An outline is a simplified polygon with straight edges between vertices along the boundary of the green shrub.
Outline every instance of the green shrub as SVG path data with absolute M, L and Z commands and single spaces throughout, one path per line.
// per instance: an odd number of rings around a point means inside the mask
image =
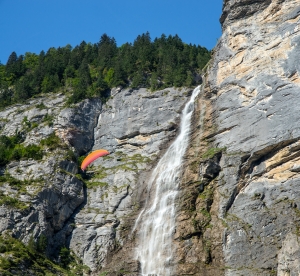
M 84 156 L 79 156 L 78 158 L 78 162 L 77 160 L 78 163 L 79 168 L 80 167 L 83 161 L 86 157 L 86 155 Z
M 3 253 L 7 251 L 7 249 L 5 245 L 4 244 L 0 244 L 0 253 Z
M 28 121 L 28 119 L 26 115 L 25 117 L 24 117 L 22 122 L 25 127 L 25 130 L 28 132 L 37 127 L 38 125 L 38 123 L 34 122 L 32 122 Z
M 50 276 L 59 275 L 83 275 L 79 274 L 68 273 L 70 272 L 55 264 L 50 260 L 43 254 L 38 251 L 39 245 L 39 239 L 44 249 L 45 239 L 40 237 L 35 244 L 33 237 L 32 238 L 28 245 L 23 244 L 22 242 L 8 235 L 4 235 L 3 232 L 0 236 L 0 275 L 46 275 Z
M 28 245 L 27 245 L 29 250 L 33 252 L 35 252 L 37 248 L 36 243 L 33 236 L 30 236 L 28 243 Z
M 31 145 L 25 146 L 21 144 L 24 140 L 23 136 L 20 132 L 15 135 L 10 137 L 4 135 L 0 136 L 0 165 L 5 165 L 11 161 L 14 160 L 19 160 L 23 158 L 27 158 L 25 159 L 31 158 L 37 160 L 39 160 L 44 156 L 40 147 L 36 145 Z
M 26 146 L 20 145 L 16 145 L 13 150 L 12 150 L 10 159 L 13 160 L 19 160 L 23 158 L 27 159 L 30 158 L 37 160 L 38 160 L 42 159 L 43 155 L 42 151 L 40 147 L 36 145 L 29 145 L 25 147 Z
M 53 115 L 49 115 L 48 112 L 44 117 L 42 121 L 42 122 L 46 123 L 49 127 L 52 127 L 53 125 L 54 117 Z
M 76 163 L 77 161 L 77 157 L 75 153 L 70 149 L 68 149 L 65 155 L 65 159 L 69 161 L 72 161 Z
M 46 138 L 42 140 L 41 141 L 41 145 L 46 147 L 50 149 L 51 150 L 53 150 L 61 146 L 62 146 L 62 144 L 60 139 L 54 132 L 51 134 Z
M 43 253 L 45 253 L 46 247 L 47 249 L 48 242 L 47 237 L 42 234 L 41 237 L 40 235 L 37 241 L 36 247 L 38 252 Z
M 23 147 L 22 150 L 22 158 L 31 158 L 37 160 L 38 160 L 42 159 L 43 155 L 43 154 L 40 147 L 36 145 L 28 145 L 27 147 Z
M 4 269 L 8 269 L 11 268 L 12 265 L 10 260 L 2 257 L 0 257 L 0 267 Z
M 63 267 L 67 267 L 68 265 L 71 261 L 70 250 L 68 248 L 64 247 L 63 246 L 60 250 L 60 255 L 59 253 L 60 259 L 60 261 Z

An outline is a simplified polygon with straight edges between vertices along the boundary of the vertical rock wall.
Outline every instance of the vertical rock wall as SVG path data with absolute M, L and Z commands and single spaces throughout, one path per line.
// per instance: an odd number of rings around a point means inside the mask
M 33 99 L 24 104 L 10 107 L 0 112 L 0 120 L 1 124 L 0 135 L 12 136 L 19 132 L 23 137 L 22 146 L 35 145 L 41 148 L 42 158 L 37 160 L 30 158 L 24 158 L 12 161 L 0 168 L 0 233 L 6 232 L 26 243 L 32 238 L 36 241 L 42 234 L 47 240 L 47 255 L 56 258 L 61 247 L 66 245 L 67 240 L 73 229 L 72 217 L 85 199 L 83 182 L 75 175 L 79 172 L 75 156 L 92 148 L 93 143 L 94 131 L 101 108 L 101 99 L 86 100 L 70 109 L 65 107 L 65 96 L 61 94 L 50 94 L 45 97 Z M 41 142 L 48 139 L 47 144 L 43 146 Z
M 296 275 L 300 273 L 299 261 L 300 257 L 299 238 L 300 216 L 300 150 L 299 144 L 300 130 L 300 115 L 298 102 L 300 95 L 300 8 L 299 1 L 289 0 L 258 1 L 240 0 L 225 0 L 221 19 L 223 34 L 214 50 L 214 56 L 208 70 L 205 87 L 198 103 L 198 113 L 194 119 L 194 130 L 182 185 L 182 195 L 179 205 L 177 240 L 178 244 L 178 274 L 209 275 Z
M 208 68 L 204 86 L 197 103 L 194 115 L 190 146 L 186 155 L 178 204 L 177 226 L 174 238 L 176 250 L 174 257 L 178 265 L 176 275 L 298 275 L 300 271 L 300 176 L 300 106 L 298 102 L 300 95 L 300 1 L 290 0 L 225 0 L 221 19 L 223 34 L 214 50 L 214 56 Z M 0 168 L 1 176 L 5 172 L 24 183 L 31 183 L 22 189 L 2 180 L 0 187 L 1 198 L 8 196 L 16 199 L 27 208 L 19 209 L 3 204 L 0 208 L 0 231 L 10 230 L 14 236 L 28 243 L 30 235 L 36 238 L 42 234 L 48 236 L 48 254 L 54 254 L 64 244 L 69 244 L 74 253 L 89 267 L 94 275 L 101 273 L 108 275 L 138 275 L 139 265 L 134 259 L 135 234 L 131 231 L 145 195 L 145 185 L 155 163 L 176 134 L 180 112 L 189 95 L 189 90 L 167 89 L 153 93 L 145 90 L 130 90 L 114 91 L 113 96 L 102 108 L 100 100 L 86 100 L 74 108 L 64 108 L 65 98 L 61 95 L 55 95 L 51 98 L 34 99 L 26 105 L 11 107 L 0 113 L 0 134 L 13 136 L 17 129 L 27 132 L 23 145 L 38 144 L 55 132 L 61 139 L 61 147 L 53 150 L 44 148 L 46 153 L 42 160 L 19 160 Z M 92 149 L 105 148 L 112 152 L 110 156 L 96 162 L 89 169 L 83 179 L 77 176 L 78 168 L 68 155 L 66 144 L 79 156 Z
M 110 152 L 109 156 L 97 160 L 87 171 L 87 201 L 85 205 L 75 217 L 75 227 L 70 240 L 70 247 L 96 275 L 99 270 L 107 275 L 117 275 L 130 272 L 138 273 L 138 263 L 135 259 L 135 233 L 131 233 L 134 224 L 145 196 L 145 190 L 150 176 L 151 170 L 166 148 L 176 135 L 181 111 L 192 91 L 191 89 L 179 89 L 169 88 L 160 91 L 152 92 L 146 89 L 113 91 L 113 97 L 105 104 L 99 117 L 95 132 L 93 149 L 105 148 Z
M 106 274 L 127 271 L 138 273 L 138 264 L 134 258 L 134 235 L 131 231 L 145 194 L 145 189 L 151 170 L 168 145 L 176 137 L 181 111 L 192 91 L 191 89 L 169 89 L 153 92 L 146 89 L 132 90 L 128 89 L 112 91 L 113 95 L 104 106 L 99 99 L 89 99 L 71 107 L 66 107 L 66 97 L 61 94 L 50 94 L 45 97 L 34 99 L 22 105 L 10 107 L 0 112 L 0 135 L 12 136 L 19 131 L 24 138 L 21 146 L 36 145 L 42 150 L 43 159 L 36 160 L 29 158 L 10 162 L 0 168 L 0 233 L 6 232 L 26 243 L 33 237 L 36 242 L 42 234 L 47 240 L 47 255 L 57 260 L 60 247 L 67 246 L 89 270 L 92 275 L 98 275 L 100 270 Z M 110 151 L 110 155 L 96 161 L 88 168 L 86 173 L 80 175 L 76 159 L 90 150 L 104 148 Z

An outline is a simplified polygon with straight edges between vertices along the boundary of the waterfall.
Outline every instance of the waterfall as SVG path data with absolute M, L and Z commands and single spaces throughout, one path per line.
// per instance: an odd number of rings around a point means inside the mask
M 164 276 L 171 275 L 172 271 L 172 253 L 174 249 L 172 239 L 175 229 L 175 201 L 178 193 L 178 189 L 180 181 L 179 176 L 181 172 L 182 160 L 187 148 L 189 141 L 190 128 L 192 115 L 194 108 L 194 101 L 200 90 L 200 86 L 195 88 L 189 101 L 186 105 L 182 113 L 180 128 L 180 132 L 178 136 L 161 159 L 154 170 L 148 184 L 148 199 L 144 210 L 142 210 L 133 229 L 138 229 L 138 246 L 136 250 L 136 256 L 141 265 L 142 275 L 148 276 L 151 275 L 159 275 Z

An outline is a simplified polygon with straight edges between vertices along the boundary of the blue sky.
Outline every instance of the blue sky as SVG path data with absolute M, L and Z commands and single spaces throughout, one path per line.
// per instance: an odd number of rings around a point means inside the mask
M 118 45 L 128 42 L 133 42 L 138 35 L 149 31 L 151 38 L 160 37 L 162 33 L 169 35 L 177 34 L 185 43 L 199 44 L 209 49 L 213 48 L 221 34 L 221 29 L 219 21 L 222 7 L 222 0 L 133 0 L 89 0 L 85 1 L 79 0 L 0 0 L 0 62 L 4 64 L 13 50 L 19 55 L 28 52 L 38 53 L 42 50 L 46 51 L 51 47 L 58 47 L 70 44 L 74 47 L 84 40 L 88 42 L 95 43 L 99 41 L 101 35 L 105 33 L 116 39 Z

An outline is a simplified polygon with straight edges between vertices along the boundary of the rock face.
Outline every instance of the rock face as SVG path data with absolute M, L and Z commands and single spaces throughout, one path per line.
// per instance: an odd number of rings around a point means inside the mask
M 300 108 L 298 102 L 300 87 L 300 6 L 298 0 L 225 0 L 221 20 L 223 34 L 214 50 L 214 55 L 205 74 L 203 87 L 197 101 L 193 118 L 190 144 L 186 154 L 181 177 L 180 195 L 177 201 L 176 228 L 174 232 L 174 253 L 172 261 L 177 264 L 175 275 L 224 275 L 228 276 L 249 275 L 300 275 L 300 176 Z M 43 145 L 43 158 L 39 160 L 27 159 L 9 162 L 6 166 L 0 167 L 0 232 L 9 232 L 26 243 L 32 235 L 35 239 L 44 234 L 48 239 L 47 254 L 55 257 L 62 245 L 68 246 L 90 269 L 90 275 L 139 275 L 140 265 L 134 256 L 136 220 L 146 198 L 146 188 L 152 169 L 176 135 L 181 111 L 191 91 L 187 89 L 168 89 L 152 92 L 146 90 L 114 89 L 111 97 L 103 106 L 99 99 L 87 100 L 73 107 L 66 108 L 64 95 L 54 95 L 35 99 L 26 104 L 12 107 L 0 112 L 0 135 L 12 136 L 21 131 L 25 139 L 23 145 Z M 97 160 L 84 174 L 78 175 L 78 165 L 75 161 L 79 156 L 101 147 L 110 151 L 111 155 Z M 56 134 L 60 141 L 53 147 L 44 141 Z M 5 198 L 10 198 L 10 204 L 3 204 Z
M 107 157 L 98 160 L 87 171 L 88 178 L 87 183 L 87 203 L 75 218 L 75 226 L 70 243 L 70 248 L 95 272 L 104 266 L 103 271 L 122 271 L 122 265 L 129 266 L 131 271 L 137 270 L 138 263 L 134 261 L 133 243 L 129 238 L 131 229 L 137 216 L 151 169 L 165 148 L 174 137 L 176 133 L 181 111 L 190 94 L 191 90 L 177 90 L 171 88 L 151 93 L 145 89 L 133 90 L 122 90 L 114 95 L 104 106 L 95 129 L 95 141 L 93 149 L 106 148 L 111 154 Z M 125 253 L 121 262 L 112 260 L 113 254 L 115 259 Z M 123 247 L 120 253 L 115 253 Z
M 179 206 L 177 235 L 178 239 L 178 275 L 256 275 L 298 275 L 300 254 L 298 241 L 300 221 L 299 156 L 299 123 L 300 117 L 298 102 L 300 87 L 300 67 L 298 62 L 300 55 L 300 10 L 299 1 L 288 0 L 258 1 L 240 1 L 230 0 L 224 2 L 222 20 L 223 34 L 216 47 L 206 78 L 206 84 L 198 104 L 198 111 L 194 119 L 194 131 L 185 172 L 182 185 L 182 196 Z M 219 171 L 212 175 L 210 169 L 219 166 Z M 209 165 L 211 161 L 216 165 Z
M 83 182 L 74 175 L 78 172 L 78 166 L 68 155 L 71 151 L 74 156 L 90 149 L 93 143 L 93 130 L 96 125 L 98 116 L 101 110 L 101 100 L 87 100 L 72 108 L 65 108 L 65 96 L 55 94 L 32 100 L 25 104 L 12 107 L 0 112 L 1 127 L 0 135 L 13 136 L 18 132 L 24 136 L 23 146 L 34 145 L 40 145 L 42 140 L 52 137 L 56 139 L 42 148 L 44 157 L 40 160 L 28 159 L 13 161 L 1 168 L 1 175 L 5 175 L 0 184 L 1 202 L 8 198 L 14 198 L 19 204 L 1 204 L 0 209 L 0 233 L 10 229 L 12 235 L 27 243 L 32 236 L 35 240 L 43 234 L 47 239 L 48 244 L 47 249 L 48 255 L 56 256 L 60 247 L 64 246 L 73 228 L 70 220 L 75 211 L 85 201 Z M 72 142 L 76 139 L 76 143 Z
M 42 151 L 42 158 L 14 160 L 1 167 L 0 174 L 0 233 L 7 232 L 26 243 L 33 237 L 37 241 L 43 234 L 47 239 L 47 255 L 57 260 L 59 251 L 62 246 L 67 246 L 77 255 L 93 274 L 110 264 L 115 272 L 120 270 L 110 258 L 123 247 L 126 255 L 126 265 L 137 271 L 138 264 L 133 257 L 133 251 L 126 248 L 134 246 L 129 240 L 129 231 L 133 224 L 143 197 L 148 175 L 161 154 L 176 135 L 181 111 L 191 93 L 191 89 L 170 89 L 152 92 L 145 89 L 133 90 L 128 89 L 112 91 L 114 96 L 103 106 L 99 99 L 86 100 L 72 107 L 66 107 L 66 100 L 63 94 L 51 94 L 31 100 L 25 104 L 10 107 L 0 112 L 0 135 L 13 136 L 19 132 L 23 138 L 22 147 L 37 145 Z M 85 174 L 79 174 L 76 158 L 98 148 L 104 148 L 110 151 L 110 155 L 94 162 L 87 170 Z

